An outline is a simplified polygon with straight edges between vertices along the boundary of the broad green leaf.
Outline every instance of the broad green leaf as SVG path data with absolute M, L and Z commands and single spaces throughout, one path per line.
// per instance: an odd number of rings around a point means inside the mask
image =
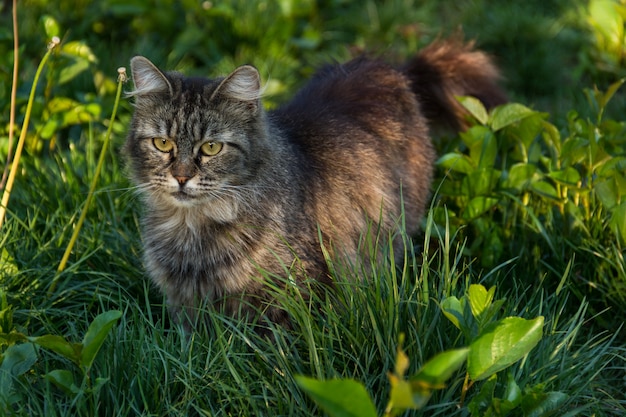
M 514 189 L 521 192 L 527 188 L 537 173 L 537 166 L 533 164 L 520 163 L 512 166 L 503 182 L 502 187 L 507 188 Z
M 476 168 L 473 164 L 469 157 L 465 155 L 457 153 L 449 153 L 444 155 L 435 163 L 443 168 L 448 169 L 452 171 L 457 172 L 468 174 L 472 172 Z
M 517 317 L 509 317 L 489 326 L 471 343 L 468 359 L 468 372 L 472 380 L 478 381 L 487 378 L 521 359 L 531 351 L 542 338 L 543 317 L 540 316 L 532 320 L 528 320 Z
M 522 392 L 514 377 L 513 372 L 509 372 L 507 378 L 507 382 L 505 394 L 504 399 L 512 404 L 512 405 L 517 406 L 521 403 L 523 397 Z
M 545 393 L 541 392 L 533 392 L 523 396 L 521 405 L 524 412 L 524 417 L 540 417 L 548 415 L 553 415 L 552 413 L 559 409 L 569 396 L 561 392 L 549 392 Z
M 559 201 L 560 199 L 555 187 L 551 184 L 545 181 L 541 180 L 530 183 L 530 188 L 533 192 L 541 196 L 555 201 Z
M 459 135 L 469 149 L 469 158 L 471 159 L 473 166 L 482 167 L 493 167 L 496 159 L 498 150 L 496 137 L 489 128 L 482 126 L 474 126 Z
M 37 344 L 42 347 L 50 350 L 72 361 L 76 364 L 80 364 L 82 345 L 80 344 L 68 342 L 66 339 L 61 336 L 55 335 L 43 335 L 45 336 L 33 337 L 29 337 L 30 341 Z
M 542 123 L 543 132 L 542 135 L 546 143 L 550 148 L 554 150 L 557 156 L 560 154 L 562 145 L 560 132 L 556 126 L 544 120 Z
M 8 251 L 5 246 L 3 247 L 0 255 L 0 274 L 10 276 L 18 273 L 19 270 L 12 255 Z M 1 288 L 0 290 L 0 294 L 4 294 Z M 0 308 L 4 310 L 4 304 Z M 0 331 L 2 330 L 0 326 Z
M 465 208 L 463 212 L 463 218 L 467 220 L 471 220 L 476 218 L 480 216 L 484 213 L 492 209 L 499 201 L 499 199 L 490 197 L 479 196 L 472 199 Z
M 387 406 L 387 411 L 395 410 L 401 412 L 405 410 L 422 408 L 428 401 L 433 391 L 429 389 L 414 389 L 410 382 L 399 378 L 395 375 L 389 375 L 389 379 L 391 387 L 389 402 Z
M 54 37 L 60 37 L 60 28 L 55 18 L 49 15 L 45 15 L 40 18 L 40 21 L 43 26 L 47 39 L 50 39 Z
M 322 409 L 332 417 L 376 417 L 377 413 L 376 409 L 369 395 L 362 384 L 354 380 L 348 379 L 337 379 L 325 381 L 319 381 L 315 379 L 302 376 L 295 377 L 297 383 Z
M 84 368 L 89 369 L 93 362 L 106 337 L 114 324 L 121 318 L 123 312 L 116 310 L 106 312 L 102 313 L 96 317 L 90 325 L 85 335 L 82 343 L 83 345 L 82 353 L 80 363 Z
M 461 189 L 464 195 L 469 197 L 484 196 L 491 194 L 496 187 L 501 177 L 501 171 L 491 168 L 484 168 L 482 169 L 478 169 L 470 173 L 462 180 Z
M 65 43 L 62 47 L 61 52 L 65 54 L 73 57 L 82 59 L 95 64 L 98 60 L 96 56 L 93 53 L 91 49 L 87 44 L 82 41 L 73 41 Z
M 486 125 L 488 121 L 488 114 L 486 109 L 482 102 L 476 98 L 471 96 L 464 96 L 456 98 L 466 110 L 467 109 L 472 116 L 481 124 Z
M 80 390 L 76 384 L 73 375 L 70 371 L 66 370 L 53 370 L 44 375 L 44 378 L 48 380 L 61 389 L 67 394 L 78 394 Z
M 581 180 L 581 176 L 579 172 L 574 168 L 570 166 L 564 169 L 550 172 L 548 176 L 558 182 L 567 186 L 577 186 Z
M 2 361 L 0 365 L 0 378 L 3 378 L 2 373 L 5 373 L 12 376 L 18 376 L 23 374 L 29 370 L 36 363 L 37 357 L 33 343 L 21 343 L 9 346 L 2 354 Z
M 19 396 L 14 396 L 13 385 L 15 377 L 19 376 L 27 372 L 35 364 L 37 357 L 33 343 L 23 343 L 9 346 L 0 356 L 1 363 L 0 366 L 0 411 L 4 404 L 10 404 L 19 400 Z
M 613 178 L 609 178 L 604 180 L 596 182 L 594 185 L 594 191 L 597 196 L 602 203 L 602 205 L 608 209 L 611 209 L 617 205 L 620 201 L 620 193 L 616 183 Z
M 625 81 L 626 83 L 626 78 L 623 78 L 610 85 L 606 92 L 601 96 L 600 100 L 598 100 L 600 107 L 601 108 L 605 108 L 614 95 L 624 83 Z
M 536 113 L 536 112 L 521 104 L 517 103 L 509 103 L 494 109 L 490 116 L 490 124 L 493 130 L 497 131 L 503 128 L 519 121 Z
M 59 73 L 58 78 L 58 84 L 64 84 L 74 79 L 80 74 L 85 71 L 89 68 L 89 62 L 84 59 L 76 59 L 71 65 L 67 65 L 62 68 Z
M 445 298 L 441 304 L 441 308 L 445 316 L 460 330 L 462 330 L 462 328 L 465 324 L 465 320 L 463 312 L 463 307 L 457 297 L 453 296 Z
M 469 352 L 469 348 L 463 348 L 443 352 L 438 354 L 425 363 L 415 376 L 410 379 L 411 383 L 432 389 L 442 388 L 444 383 L 462 366 L 466 359 Z
M 479 321 L 484 311 L 488 309 L 492 303 L 495 292 L 495 287 L 492 287 L 488 292 L 484 286 L 477 284 L 471 284 L 468 292 L 468 296 L 471 310 L 474 317 Z

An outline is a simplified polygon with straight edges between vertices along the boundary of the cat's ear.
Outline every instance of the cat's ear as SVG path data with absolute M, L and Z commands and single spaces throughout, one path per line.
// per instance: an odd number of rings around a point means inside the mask
M 257 110 L 262 93 L 259 73 L 256 68 L 246 65 L 238 68 L 223 80 L 211 96 L 211 100 L 218 96 L 225 98 L 247 103 Z
M 130 94 L 133 96 L 140 96 L 148 94 L 160 94 L 167 93 L 172 94 L 172 86 L 166 77 L 153 63 L 143 56 L 136 56 L 131 59 L 130 63 L 132 76 L 135 88 Z

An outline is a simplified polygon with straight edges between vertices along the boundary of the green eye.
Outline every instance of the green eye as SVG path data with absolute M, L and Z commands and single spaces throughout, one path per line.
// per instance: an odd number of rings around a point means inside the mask
M 221 151 L 223 147 L 223 143 L 219 142 L 208 142 L 203 144 L 200 148 L 201 153 L 205 155 L 206 156 L 212 156 L 216 155 Z
M 167 153 L 171 152 L 173 149 L 174 145 L 172 141 L 168 139 L 162 138 L 153 138 L 153 143 L 156 149 L 162 152 Z

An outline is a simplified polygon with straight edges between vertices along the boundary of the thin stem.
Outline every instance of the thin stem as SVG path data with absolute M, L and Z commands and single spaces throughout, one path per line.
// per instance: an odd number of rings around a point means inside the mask
M 126 80 L 126 71 L 123 67 L 118 69 L 119 76 L 118 79 L 118 86 L 114 105 L 111 117 L 99 158 L 94 175 L 83 210 L 67 247 L 58 268 L 57 273 L 62 272 L 65 268 L 68 260 L 79 234 L 85 219 L 95 192 L 97 184 L 104 162 L 105 157 L 116 115 L 117 109 L 119 105 L 123 84 Z M 50 294 L 54 291 L 59 275 L 57 274 L 50 287 L 48 294 Z
M 9 167 L 11 163 L 14 137 L 15 123 L 16 96 L 18 79 L 19 59 L 19 43 L 18 32 L 17 9 L 17 0 L 13 0 L 13 8 L 12 12 L 13 22 L 14 48 L 14 57 L 13 70 L 12 85 L 10 101 L 9 139 L 7 159 L 0 184 L 0 189 L 4 189 L 9 171 Z
M 44 56 L 37 69 L 34 79 L 26 109 L 24 121 L 11 167 L 0 205 L 0 229 L 1 229 L 4 221 L 11 192 L 18 168 L 28 129 L 29 122 L 37 86 L 40 75 L 54 48 L 58 45 L 60 41 L 58 37 L 54 37 L 48 46 L 48 50 Z

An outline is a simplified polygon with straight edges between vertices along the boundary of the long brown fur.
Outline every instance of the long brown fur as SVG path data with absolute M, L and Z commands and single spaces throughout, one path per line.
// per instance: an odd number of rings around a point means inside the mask
M 489 58 L 470 44 L 440 41 L 429 46 L 400 69 L 381 61 L 360 57 L 345 64 L 325 66 L 287 104 L 267 114 L 260 103 L 261 87 L 257 70 L 246 65 L 224 78 L 209 80 L 162 72 L 145 58 L 136 56 L 131 62 L 134 84 L 135 111 L 125 148 L 132 177 L 144 199 L 143 230 L 146 269 L 158 287 L 164 292 L 176 318 L 205 301 L 223 307 L 229 314 L 256 314 L 259 309 L 269 319 L 284 324 L 288 319 L 269 294 L 266 285 L 282 282 L 272 277 L 288 278 L 297 286 L 307 278 L 333 285 L 322 247 L 328 249 L 331 259 L 357 263 L 365 256 L 359 245 L 369 226 L 377 229 L 384 236 L 398 230 L 402 212 L 408 234 L 416 234 L 429 200 L 435 153 L 429 134 L 429 124 L 442 122 L 461 130 L 464 125 L 464 113 L 454 96 L 475 95 L 489 107 L 502 103 L 506 98 L 497 85 L 499 74 Z M 210 156 L 201 152 L 214 146 L 220 152 Z

